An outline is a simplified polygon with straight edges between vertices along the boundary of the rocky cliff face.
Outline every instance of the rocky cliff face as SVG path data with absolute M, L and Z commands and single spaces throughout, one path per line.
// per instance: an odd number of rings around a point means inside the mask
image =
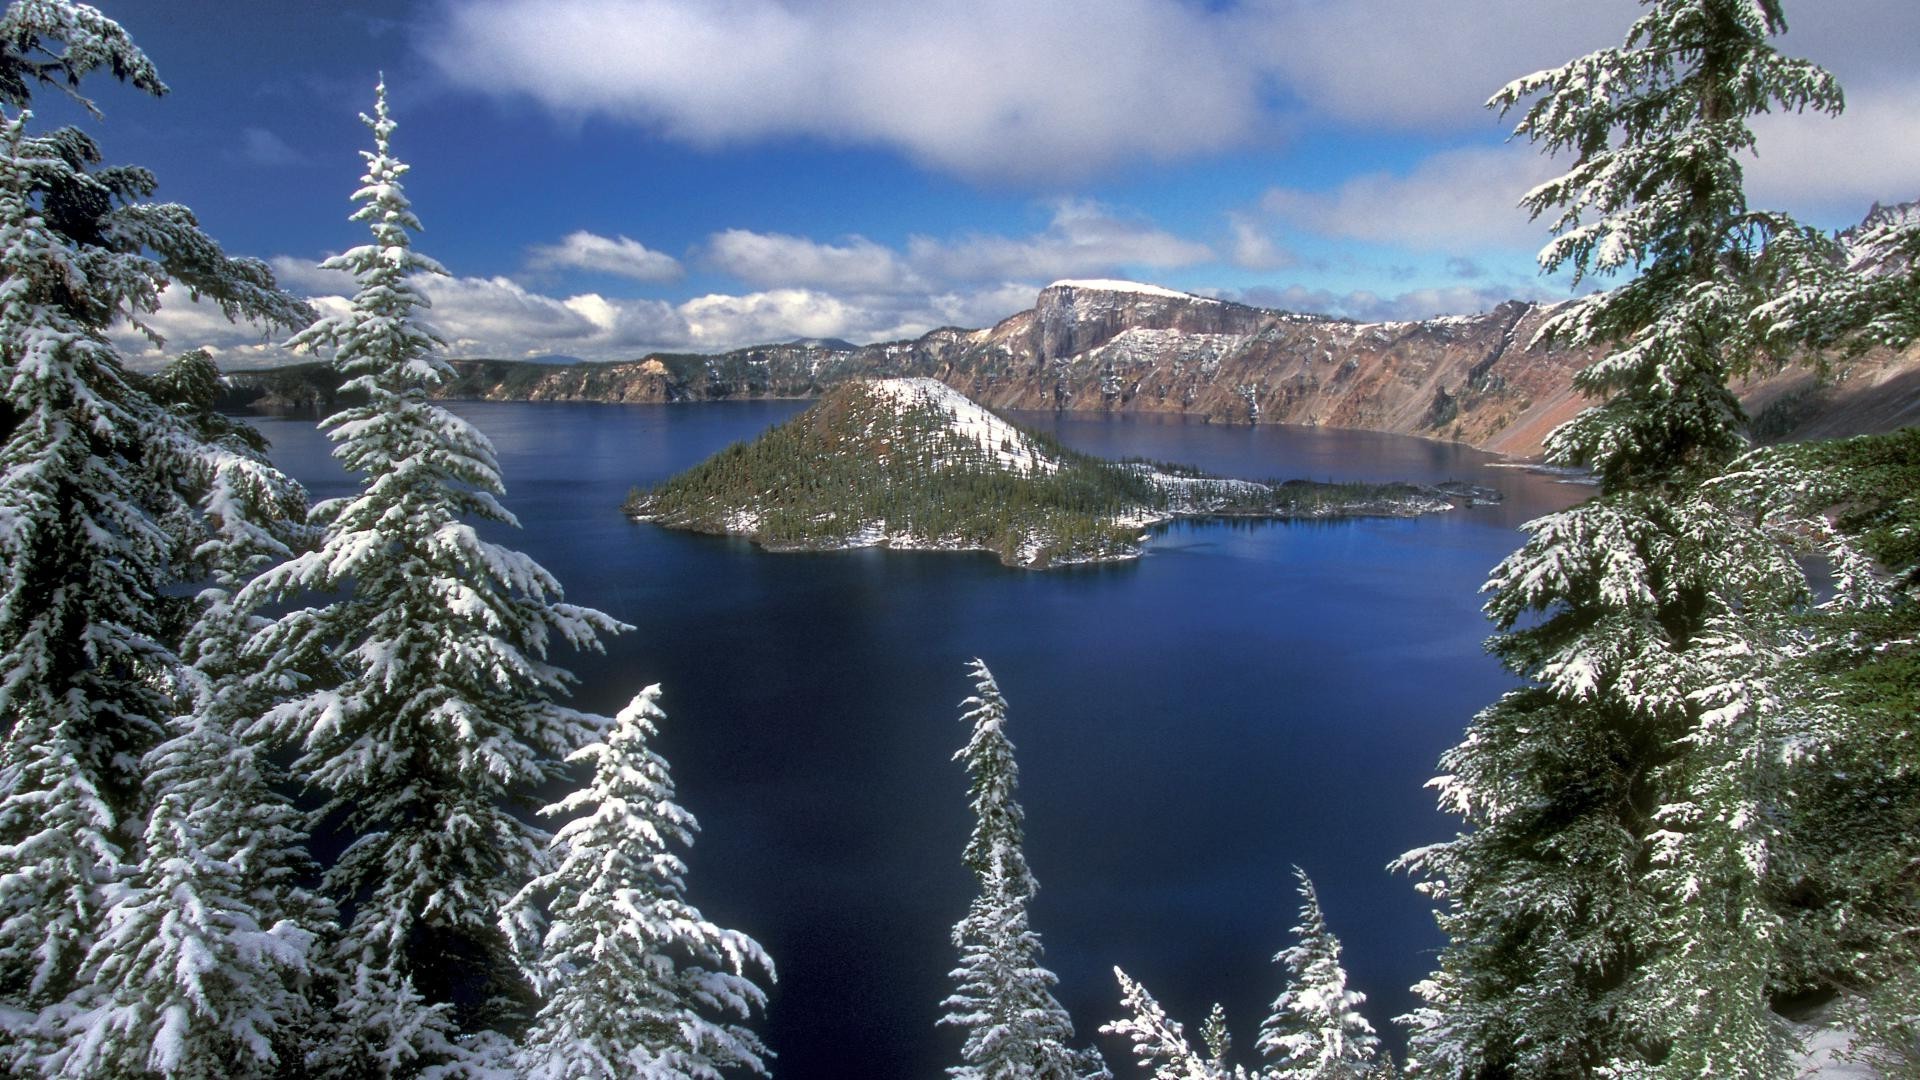
M 764 397 L 811 397 L 853 377 L 931 376 L 994 408 L 1177 412 L 1221 422 L 1289 423 L 1363 428 L 1449 439 L 1516 456 L 1536 455 L 1546 434 L 1584 405 L 1569 383 L 1591 355 L 1533 343 L 1548 309 L 1512 301 L 1483 314 L 1411 322 L 1364 324 L 1241 305 L 1128 282 L 1059 282 L 1041 291 L 1034 307 L 985 330 L 939 329 L 913 341 L 852 347 L 840 342 L 805 342 L 750 348 L 714 356 L 661 354 L 626 362 L 556 366 L 498 361 L 455 361 L 460 378 L 443 389 L 452 398 L 649 402 Z M 1772 437 L 1884 429 L 1920 420 L 1920 349 L 1901 356 L 1870 357 L 1856 365 L 1849 378 L 1827 387 L 1793 371 L 1740 388 L 1764 433 Z M 264 394 L 267 405 L 301 398 L 325 405 L 327 396 L 310 388 L 289 390 L 286 373 L 232 376 L 236 404 Z

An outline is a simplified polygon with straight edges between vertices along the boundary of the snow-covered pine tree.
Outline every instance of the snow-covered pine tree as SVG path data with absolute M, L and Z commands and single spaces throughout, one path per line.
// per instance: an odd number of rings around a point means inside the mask
M 503 489 L 492 446 L 472 425 L 429 401 L 428 389 L 450 373 L 418 311 L 428 303 L 409 276 L 445 271 L 412 249 L 409 233 L 420 228 L 400 183 L 407 167 L 391 155 L 392 120 L 382 82 L 368 124 L 374 139 L 353 220 L 367 223 L 373 240 L 321 264 L 352 273 L 359 284 L 349 312 L 317 321 L 293 340 L 299 346 L 333 348 L 335 364 L 367 401 L 324 420 L 343 466 L 364 478 L 358 494 L 318 505 L 311 516 L 322 532 L 319 548 L 267 570 L 240 594 L 242 607 L 312 596 L 251 638 L 247 652 L 265 661 L 263 679 L 286 693 L 256 729 L 299 747 L 294 773 L 325 794 L 327 818 L 353 838 L 324 880 L 348 919 L 337 955 L 343 978 L 332 1069 L 353 1076 L 390 1075 L 458 1059 L 457 1035 L 516 1024 L 531 1002 L 497 922 L 507 901 L 542 868 L 546 833 L 521 818 L 535 786 L 559 776 L 563 756 L 591 739 L 605 721 L 560 705 L 571 677 L 546 658 L 557 641 L 588 649 L 624 626 L 596 611 L 563 603 L 559 583 L 530 557 L 480 538 L 469 519 L 514 523 L 496 497 Z
M 1561 1075 L 1608 1069 L 1698 1076 L 1696 1061 L 1741 1059 L 1760 1069 L 1786 1046 L 1786 1032 L 1767 1007 L 1773 923 L 1755 905 L 1765 887 L 1768 797 L 1776 732 L 1738 722 L 1700 696 L 1721 677 L 1712 655 L 1744 619 L 1795 608 L 1808 598 L 1801 571 L 1763 531 L 1695 495 L 1742 448 L 1744 417 L 1726 382 L 1761 359 L 1768 283 L 1797 276 L 1791 253 L 1816 254 L 1791 220 L 1748 211 L 1741 184 L 1742 157 L 1755 146 L 1748 120 L 1758 111 L 1839 110 L 1840 90 L 1823 70 L 1777 54 L 1768 39 L 1785 28 L 1777 0 L 1648 0 L 1623 44 L 1513 82 L 1489 103 L 1506 111 L 1530 100 L 1516 133 L 1575 159 L 1566 174 L 1531 191 L 1522 202 L 1559 234 L 1540 255 L 1543 266 L 1588 275 L 1638 271 L 1624 285 L 1561 307 L 1542 333 L 1575 345 L 1606 345 L 1608 354 L 1575 377 L 1580 390 L 1602 399 L 1549 437 L 1553 461 L 1591 466 L 1603 483 L 1597 499 L 1529 524 L 1527 544 L 1493 572 L 1487 610 L 1502 631 L 1492 648 L 1528 684 L 1482 712 L 1442 762 L 1441 804 L 1471 824 L 1471 832 L 1402 857 L 1444 909 L 1440 921 L 1452 940 L 1412 1022 L 1410 1069 L 1420 1076 Z
M 1370 1023 L 1358 1011 L 1366 996 L 1347 987 L 1347 975 L 1340 961 L 1341 944 L 1327 926 L 1315 889 L 1305 872 L 1294 867 L 1302 902 L 1300 923 L 1292 929 L 1297 942 L 1274 957 L 1288 971 L 1287 985 L 1274 1002 L 1256 1043 L 1267 1063 L 1265 1075 L 1273 1080 L 1356 1080 L 1371 1073 L 1378 1061 L 1380 1043 Z
M 950 973 L 959 986 L 942 1004 L 949 1010 L 939 1023 L 964 1029 L 963 1064 L 947 1070 L 957 1080 L 1070 1080 L 1109 1075 L 1096 1049 L 1072 1050 L 1072 1021 L 1050 990 L 1058 978 L 1040 963 L 1041 943 L 1028 921 L 1028 905 L 1038 886 L 1024 858 L 1024 812 L 1015 798 L 1019 772 L 1006 734 L 1007 704 L 985 662 L 975 659 L 970 666 L 977 692 L 963 703 L 963 720 L 972 726 L 971 738 L 954 757 L 964 762 L 970 777 L 970 804 L 976 819 L 964 856 L 981 889 L 966 915 L 954 928 L 953 939 L 961 954 L 960 966 Z
M 196 494 L 178 467 L 206 449 L 127 374 L 106 332 L 119 319 L 140 326 L 169 283 L 216 302 L 229 316 L 294 326 L 312 317 L 305 305 L 277 289 L 264 263 L 226 257 L 183 206 L 148 202 L 156 181 L 144 168 L 100 166 L 101 151 L 77 128 L 30 134 L 28 106 L 36 89 L 52 85 L 94 111 L 77 87 L 100 69 L 150 95 L 166 92 L 154 68 L 121 27 L 86 5 L 60 0 L 16 0 L 0 16 L 0 414 L 0 856 L 0 1049 L 15 1059 L 47 1048 L 32 1037 L 56 1030 L 47 1011 L 74 990 L 74 974 L 99 930 L 106 892 L 126 873 L 125 830 L 144 810 L 140 758 L 161 739 L 183 675 L 174 642 L 189 606 L 164 594 L 188 559 Z
M 270 704 L 242 671 L 241 644 L 264 620 L 234 606 L 233 592 L 259 569 L 288 557 L 305 532 L 306 493 L 264 459 L 258 433 L 211 412 L 218 372 L 206 352 L 193 352 L 178 358 L 149 383 L 156 399 L 170 408 L 194 441 L 175 448 L 178 468 L 202 490 L 194 564 L 213 582 L 200 595 L 201 613 L 183 641 L 189 711 L 169 724 L 169 737 L 143 761 L 153 802 L 129 880 L 112 897 L 101 937 L 90 950 L 64 1025 L 66 1038 L 42 1065 L 56 1075 L 267 1076 L 303 1058 L 317 937 L 331 929 L 331 911 L 301 883 L 313 874 L 298 813 L 270 783 L 272 769 L 257 750 L 234 734 Z
M 1187 1042 L 1182 1025 L 1167 1016 L 1164 1009 L 1142 985 L 1117 967 L 1113 970 L 1122 992 L 1122 1004 L 1131 1015 L 1101 1026 L 1100 1032 L 1128 1038 L 1140 1068 L 1150 1071 L 1151 1080 L 1255 1080 L 1243 1068 L 1226 1064 L 1227 1044 L 1224 1022 L 1218 1004 L 1209 1017 L 1206 1033 L 1208 1056 L 1204 1057 Z
M 657 684 L 644 689 L 616 718 L 606 738 L 575 751 L 568 761 L 593 766 L 589 784 L 542 812 L 548 816 L 576 815 L 556 832 L 550 848 L 552 868 L 525 886 L 501 923 L 522 958 L 523 968 L 543 1003 L 517 1057 L 517 1075 L 530 1080 L 610 1080 L 635 1076 L 718 1080 L 723 1069 L 742 1068 L 765 1074 L 767 1049 L 748 1028 L 715 1015 L 747 1018 L 766 1002 L 749 969 L 773 976 L 774 966 L 753 938 L 708 922 L 684 897 L 685 864 L 673 848 L 690 846 L 697 823 L 677 802 L 667 762 L 648 745 L 663 717 Z
M 1153 1080 L 1363 1080 L 1396 1076 L 1392 1062 L 1380 1053 L 1379 1042 L 1369 1022 L 1357 1011 L 1365 996 L 1347 988 L 1347 975 L 1340 962 L 1340 943 L 1328 928 L 1311 881 L 1298 867 L 1294 868 L 1303 902 L 1299 925 L 1293 928 L 1297 943 L 1274 957 L 1288 972 L 1287 983 L 1262 1026 L 1256 1044 L 1266 1064 L 1253 1072 L 1227 1062 L 1230 1042 L 1222 1008 L 1216 1003 L 1202 1031 L 1208 1054 L 1203 1059 L 1184 1038 L 1181 1025 L 1169 1019 L 1152 995 L 1118 968 L 1114 969 L 1130 1016 L 1102 1027 L 1101 1032 L 1129 1037 L 1141 1067 L 1152 1071 Z

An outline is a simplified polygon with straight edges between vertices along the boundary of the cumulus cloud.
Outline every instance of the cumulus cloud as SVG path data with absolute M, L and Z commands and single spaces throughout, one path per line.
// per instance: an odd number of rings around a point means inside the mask
M 1920 78 L 1903 83 L 1873 84 L 1849 92 L 1847 108 L 1838 118 L 1821 115 L 1767 115 L 1754 124 L 1759 157 L 1747 167 L 1747 191 L 1752 205 L 1809 213 L 1832 212 L 1850 219 L 1862 215 L 1871 201 L 1894 202 L 1920 199 Z
M 1375 172 L 1352 177 L 1329 192 L 1274 187 L 1261 198 L 1264 211 L 1290 224 L 1326 236 L 1434 250 L 1536 249 L 1547 241 L 1546 223 L 1532 222 L 1517 205 L 1523 193 L 1557 173 L 1554 162 L 1522 145 L 1452 149 L 1431 155 L 1405 173 Z
M 1000 283 L 907 294 L 840 292 L 816 288 L 780 287 L 737 293 L 712 293 L 678 301 L 610 297 L 590 292 L 561 297 L 544 294 L 505 277 L 448 277 L 421 274 L 412 281 L 430 303 L 419 317 L 448 343 L 448 356 L 526 359 L 561 353 L 592 360 L 630 359 L 653 351 L 718 351 L 803 337 L 838 338 L 861 342 L 909 339 L 941 326 L 985 327 L 1033 303 L 1037 288 L 1034 284 Z M 118 329 L 114 339 L 132 366 L 148 370 L 191 348 L 208 348 L 227 370 L 310 360 L 281 346 L 288 333 L 228 322 L 213 305 L 191 299 L 182 289 L 163 292 L 161 310 L 145 321 L 166 338 L 165 348 L 156 347 L 129 326 Z M 316 268 L 312 263 L 281 257 L 271 261 L 283 286 L 306 297 L 325 315 L 347 311 L 354 282 L 348 275 Z
M 419 32 L 421 49 L 453 83 L 501 97 L 529 98 L 559 115 L 610 117 L 703 146 L 797 137 L 893 149 L 929 167 L 980 181 L 1026 183 L 1082 178 L 1119 163 L 1177 160 L 1274 143 L 1297 123 L 1445 133 L 1491 128 L 1481 103 L 1512 78 L 1621 41 L 1640 9 L 1634 0 L 1593 0 L 1544 6 L 1533 0 L 1251 0 L 1199 4 L 1185 0 L 985 0 L 959 6 L 914 0 L 448 0 Z M 1781 47 L 1830 65 L 1855 93 L 1911 78 L 1911 42 L 1920 37 L 1920 5 L 1907 0 L 1826 0 L 1799 12 Z M 1251 263 L 1272 257 L 1249 247 Z
M 305 158 L 276 134 L 268 130 L 255 127 L 247 127 L 242 130 L 242 143 L 237 155 L 243 160 L 258 165 L 272 167 L 296 165 L 304 162 Z
M 1231 260 L 1234 265 L 1245 269 L 1261 271 L 1279 269 L 1294 265 L 1299 260 L 1288 250 L 1281 246 L 1271 230 L 1255 215 L 1237 212 L 1229 215 L 1228 222 L 1232 237 Z
M 1020 0 L 986 0 L 964 5 L 923 4 L 915 0 L 804 3 L 776 0 L 454 0 L 422 40 L 426 54 L 454 81 L 489 93 L 526 95 L 559 113 L 604 115 L 637 122 L 702 146 L 787 135 L 892 147 L 939 169 L 986 180 L 1082 175 L 1123 158 L 1171 159 L 1222 149 L 1247 138 L 1261 114 L 1260 74 L 1236 57 L 1227 22 L 1176 0 L 1073 0 L 1037 5 Z
M 109 337 L 134 368 L 155 369 L 179 354 L 203 347 L 222 357 L 224 367 L 248 367 L 280 362 L 287 354 L 279 344 L 292 334 L 287 329 L 231 322 L 213 302 L 193 298 L 186 289 L 169 286 L 160 292 L 161 309 L 141 319 L 143 325 L 163 338 L 164 344 L 156 347 L 147 336 L 124 322 L 114 328 Z
M 1260 0 L 1240 6 L 1236 38 L 1255 60 L 1270 65 L 1281 82 L 1312 114 L 1361 124 L 1413 129 L 1484 127 L 1491 123 L 1482 105 L 1510 80 L 1599 48 L 1618 44 L 1639 10 L 1634 0 L 1596 0 L 1544 6 L 1536 0 L 1295 0 Z
M 353 276 L 345 271 L 322 269 L 318 262 L 278 255 L 268 260 L 276 281 L 280 287 L 297 294 L 306 296 L 349 295 L 356 289 Z
M 947 241 L 915 236 L 908 241 L 908 256 L 913 266 L 928 276 L 953 281 L 980 281 L 1018 279 L 1053 279 L 1116 272 L 1129 268 L 1172 269 L 1211 261 L 1215 255 L 1207 245 L 1176 236 L 1145 221 L 1119 216 L 1097 203 L 1081 200 L 1064 200 L 1056 203 L 1049 228 L 1031 236 L 970 235 Z
M 1145 220 L 1121 215 L 1096 202 L 1066 199 L 1055 203 L 1048 227 L 1023 236 L 975 233 L 944 239 L 921 235 L 912 236 L 900 250 L 855 235 L 830 243 L 793 235 L 734 229 L 712 235 L 704 249 L 707 264 L 761 288 L 820 288 L 861 295 L 931 294 L 957 286 L 976 287 L 986 283 L 1045 282 L 1064 277 L 1151 273 L 1209 262 L 1215 255 L 1207 245 L 1174 235 Z
M 857 235 L 834 245 L 792 235 L 732 229 L 712 235 L 706 246 L 706 259 L 716 268 L 755 286 L 811 287 L 878 292 L 893 292 L 921 287 L 920 280 L 895 251 Z
M 582 230 L 570 233 L 556 244 L 534 246 L 529 253 L 528 266 L 535 270 L 575 269 L 611 274 L 647 283 L 667 283 L 679 280 L 684 273 L 680 261 L 669 255 L 648 249 L 642 244 L 625 236 L 611 238 Z

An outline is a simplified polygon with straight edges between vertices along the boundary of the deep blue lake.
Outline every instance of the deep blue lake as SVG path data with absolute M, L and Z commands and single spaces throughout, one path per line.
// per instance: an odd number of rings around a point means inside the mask
M 1138 1074 L 1122 1044 L 1094 1033 L 1120 1013 L 1113 965 L 1142 980 L 1194 1036 L 1213 1001 L 1224 1003 L 1243 1061 L 1282 976 L 1272 958 L 1298 915 L 1290 866 L 1313 876 L 1371 1020 L 1397 1046 L 1390 1018 L 1407 1009 L 1440 941 L 1427 903 L 1385 866 L 1400 852 L 1453 835 L 1424 785 L 1471 715 L 1512 683 L 1481 648 L 1480 582 L 1520 540 L 1516 525 L 1588 493 L 1456 446 L 1364 432 L 1210 425 L 1181 418 L 1017 415 L 1073 447 L 1106 456 L 1140 455 L 1252 478 L 1468 480 L 1501 488 L 1507 503 L 1418 519 L 1306 524 L 1189 523 L 1169 528 L 1137 563 L 1037 572 L 1003 568 L 989 555 L 910 552 L 766 554 L 741 541 L 676 533 L 627 521 L 617 508 L 630 486 L 652 484 L 797 412 L 802 402 L 688 405 L 461 403 L 453 406 L 495 441 L 522 530 L 491 534 L 530 553 L 561 579 L 569 598 L 635 625 L 602 655 L 560 657 L 580 678 L 578 703 L 611 714 L 647 683 L 661 682 L 668 718 L 660 745 L 703 832 L 689 856 L 691 897 L 712 919 L 756 936 L 780 968 L 768 1015 L 756 1021 L 785 1080 L 934 1077 L 957 1060 L 959 1033 L 935 1027 L 956 955 L 947 938 L 974 890 L 959 856 L 969 828 L 958 703 L 971 692 L 965 662 L 983 657 L 1009 699 L 1032 867 L 1042 887 L 1031 912 L 1082 1042 L 1099 1040 L 1117 1077 Z M 258 418 L 279 463 L 324 499 L 351 489 L 308 420 Z

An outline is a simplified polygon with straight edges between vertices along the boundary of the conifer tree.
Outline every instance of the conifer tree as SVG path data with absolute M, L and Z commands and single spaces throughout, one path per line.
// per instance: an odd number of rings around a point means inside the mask
M 1376 1063 L 1379 1042 L 1370 1023 L 1357 1011 L 1366 996 L 1347 988 L 1347 974 L 1340 961 L 1340 943 L 1328 928 L 1312 882 L 1302 870 L 1295 868 L 1302 905 L 1299 925 L 1293 928 L 1296 944 L 1274 956 L 1288 971 L 1288 980 L 1261 1029 L 1257 1045 L 1268 1064 L 1266 1075 L 1276 1080 L 1348 1080 L 1366 1075 Z
M 169 737 L 143 761 L 152 803 L 130 877 L 106 910 L 104 931 L 87 956 L 62 1045 L 45 1064 L 60 1075 L 265 1076 L 303 1057 L 302 1034 L 312 1022 L 307 994 L 317 960 L 317 938 L 331 929 L 331 910 L 301 884 L 313 873 L 298 813 L 272 785 L 273 771 L 259 751 L 236 734 L 269 704 L 244 674 L 241 644 L 266 620 L 235 607 L 234 591 L 262 567 L 284 559 L 305 536 L 306 493 L 266 461 L 259 433 L 211 412 L 218 373 L 204 350 L 179 357 L 150 382 L 150 390 L 194 440 L 180 453 L 182 480 L 201 490 L 191 564 L 212 580 L 181 646 L 189 711 L 169 722 Z
M 1783 985 L 1839 988 L 1835 1014 L 1850 1032 L 1856 1055 L 1884 1076 L 1920 1075 L 1920 1026 L 1911 1007 L 1920 984 L 1920 893 L 1912 885 L 1913 868 L 1920 865 L 1920 749 L 1912 727 L 1914 688 L 1920 685 L 1920 427 L 1894 433 L 1754 450 L 1709 486 L 1709 495 L 1774 530 L 1787 542 L 1824 557 L 1832 572 L 1832 597 L 1812 612 L 1780 618 L 1726 643 L 1719 679 L 1705 698 L 1723 712 L 1775 730 L 1792 740 L 1782 784 L 1789 789 L 1770 821 L 1774 843 L 1760 851 L 1792 889 L 1779 892 L 1763 916 L 1777 937 Z
M 190 474 L 213 451 L 149 396 L 125 368 L 106 331 L 120 319 L 141 327 L 169 283 L 217 303 L 227 315 L 292 326 L 311 316 L 306 306 L 277 289 L 264 263 L 226 257 L 181 205 L 150 203 L 156 179 L 143 168 L 101 165 L 101 150 L 77 128 L 31 134 L 29 105 L 36 89 L 55 86 L 94 112 L 77 87 L 101 69 L 147 94 L 165 93 L 159 74 L 122 28 L 90 7 L 65 0 L 16 0 L 0 16 L 0 439 L 0 818 L 0 1047 L 19 1068 L 54 1041 L 79 967 L 99 933 L 108 892 L 130 871 L 127 832 L 137 833 L 146 800 L 139 760 L 160 741 L 181 700 L 183 672 L 176 639 L 189 607 L 164 593 L 190 563 L 198 513 Z
M 1562 1075 L 1598 1070 L 1692 1076 L 1708 1060 L 1724 1075 L 1764 1075 L 1790 1044 L 1766 997 L 1777 939 L 1762 908 L 1780 733 L 1711 698 L 1727 647 L 1761 617 L 1800 608 L 1809 596 L 1801 571 L 1766 532 L 1699 497 L 1699 484 L 1717 475 L 1744 445 L 1744 417 L 1726 381 L 1766 359 L 1763 311 L 1771 282 L 1798 276 L 1815 253 L 1791 220 L 1748 210 L 1741 185 L 1742 157 L 1754 147 L 1749 118 L 1770 109 L 1839 111 L 1840 90 L 1823 70 L 1779 55 L 1768 40 L 1786 27 L 1778 0 L 1648 0 L 1623 44 L 1513 82 L 1489 103 L 1506 111 L 1530 100 L 1516 133 L 1575 159 L 1568 173 L 1529 192 L 1522 205 L 1552 218 L 1557 237 L 1541 254 L 1542 266 L 1588 275 L 1638 272 L 1617 288 L 1564 305 L 1546 322 L 1544 336 L 1609 350 L 1574 381 L 1599 401 L 1548 438 L 1552 461 L 1592 467 L 1603 485 L 1597 499 L 1529 524 L 1527 543 L 1492 574 L 1488 612 L 1502 630 L 1493 651 L 1529 683 L 1481 713 L 1442 762 L 1441 803 L 1473 826 L 1471 833 L 1402 857 L 1445 908 L 1440 921 L 1453 941 L 1413 1017 L 1410 1068 L 1418 1075 Z
M 597 648 L 599 635 L 624 628 L 600 612 L 563 603 L 559 583 L 530 557 L 479 537 L 470 519 L 515 523 L 497 497 L 503 489 L 492 446 L 475 428 L 429 400 L 428 389 L 451 374 L 419 312 L 428 303 L 409 278 L 445 271 L 412 249 L 410 233 L 420 228 L 401 185 L 407 167 L 391 155 L 392 121 L 382 82 L 368 124 L 374 140 L 353 220 L 367 223 L 372 241 L 321 264 L 354 274 L 358 287 L 349 312 L 317 321 L 293 340 L 297 346 L 332 347 L 335 364 L 367 401 L 324 420 L 343 466 L 364 478 L 359 493 L 314 507 L 320 547 L 261 574 L 239 597 L 245 608 L 304 595 L 318 598 L 254 634 L 246 649 L 264 662 L 264 685 L 283 689 L 285 700 L 265 713 L 256 729 L 298 746 L 297 777 L 325 794 L 328 819 L 353 838 L 324 879 L 347 919 L 336 958 L 343 972 L 337 1021 L 344 1033 L 329 1066 L 345 1076 L 388 1075 L 460 1060 L 459 1037 L 517 1023 L 529 998 L 497 922 L 507 900 L 542 868 L 546 834 L 521 818 L 534 786 L 557 777 L 564 754 L 587 742 L 604 721 L 560 705 L 571 677 L 546 659 L 552 645 Z
M 648 687 L 618 716 L 606 738 L 575 751 L 567 760 L 594 768 L 589 784 L 544 811 L 548 816 L 576 815 L 554 835 L 550 870 L 530 882 L 515 899 L 503 923 L 543 1004 L 517 1058 L 518 1075 L 531 1080 L 608 1080 L 633 1076 L 717 1080 L 723 1069 L 742 1068 L 765 1074 L 768 1052 L 757 1036 L 740 1024 L 711 1018 L 715 1013 L 747 1018 L 766 1001 L 748 970 L 756 967 L 773 977 L 773 965 L 753 938 L 709 923 L 684 897 L 685 864 L 672 848 L 690 846 L 697 823 L 677 802 L 667 762 L 648 746 L 663 718 L 657 685 Z
M 1227 1043 L 1219 1006 L 1210 1014 L 1205 1036 L 1211 1061 L 1196 1051 L 1186 1039 L 1182 1025 L 1167 1016 L 1164 1009 L 1144 987 L 1116 966 L 1114 972 L 1122 993 L 1122 1004 L 1130 1015 L 1101 1027 L 1101 1033 L 1124 1036 L 1130 1041 L 1138 1064 L 1155 1080 L 1254 1080 L 1243 1068 L 1226 1064 Z
M 1101 1032 L 1129 1037 L 1142 1068 L 1150 1069 L 1153 1080 L 1361 1080 L 1397 1076 L 1391 1060 L 1383 1056 L 1370 1023 L 1356 1010 L 1366 997 L 1347 988 L 1347 975 L 1340 962 L 1340 943 L 1327 926 L 1311 881 L 1298 867 L 1294 868 L 1303 902 L 1299 925 L 1293 928 L 1297 943 L 1274 957 L 1288 972 L 1287 984 L 1275 1001 L 1256 1042 L 1265 1064 L 1253 1072 L 1228 1062 L 1230 1042 L 1222 1007 L 1215 1004 L 1202 1031 L 1208 1055 L 1203 1059 L 1185 1039 L 1180 1025 L 1167 1017 L 1163 1009 L 1143 987 L 1116 968 L 1124 1005 L 1132 1015 L 1102 1027 Z
M 1028 924 L 1028 905 L 1038 886 L 1024 858 L 1024 813 L 1015 797 L 1019 774 L 1005 730 L 1007 704 L 985 662 L 975 659 L 971 666 L 977 692 L 965 701 L 962 719 L 972 725 L 971 738 L 954 758 L 964 761 L 971 779 L 969 802 L 977 820 L 963 856 L 981 888 L 967 915 L 954 927 L 953 941 L 961 953 L 961 964 L 951 974 L 959 986 L 942 1004 L 949 1010 L 940 1022 L 966 1031 L 961 1064 L 947 1070 L 957 1080 L 1071 1080 L 1108 1074 L 1095 1049 L 1075 1051 L 1068 1045 L 1073 1036 L 1072 1021 L 1051 991 L 1058 978 L 1040 964 L 1040 937 Z

